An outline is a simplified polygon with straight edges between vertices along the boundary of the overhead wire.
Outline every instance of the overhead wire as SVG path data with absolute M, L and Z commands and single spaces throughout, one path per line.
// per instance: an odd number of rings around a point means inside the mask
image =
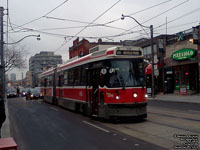
M 200 20 L 196 21 L 191 22 L 178 25 L 168 27 L 167 29 L 171 29 L 184 26 L 196 23 L 200 23 Z M 166 30 L 166 28 L 161 28 L 163 29 L 158 29 L 154 31 L 159 31 Z
M 54 11 L 58 8 L 62 6 L 64 4 L 70 0 L 66 0 L 64 1 L 60 4 L 48 12 L 44 15 L 35 19 L 32 20 L 19 26 L 20 27 L 22 27 L 28 24 L 32 23 L 45 17 Z
M 165 25 L 173 22 L 178 20 L 179 19 L 183 18 L 187 16 L 197 12 L 200 11 L 200 8 L 197 8 L 193 10 L 178 17 L 173 19 L 174 20 L 169 21 L 166 23 L 164 23 L 154 28 L 155 29 L 159 28 Z
M 138 11 L 127 15 L 132 16 L 142 12 L 153 8 L 161 5 L 169 2 L 173 0 L 167 0 L 167 1 L 156 4 L 151 6 Z M 111 21 L 105 23 L 103 24 L 108 24 L 121 20 L 121 18 L 117 18 L 119 19 L 115 19 Z
M 47 19 L 51 19 L 65 21 L 73 22 L 78 23 L 91 24 L 88 22 L 80 21 L 69 19 L 59 18 L 50 16 L 46 16 Z M 153 8 L 169 2 L 173 0 L 167 0 L 167 1 L 153 5 L 144 9 L 138 11 L 133 13 L 129 14 L 130 16 L 140 13 L 149 9 L 152 9 Z M 94 24 L 94 26 L 101 26 L 108 27 L 116 29 L 123 30 L 125 31 L 126 29 L 119 28 L 117 27 L 110 26 L 106 25 L 120 20 L 121 20 L 121 18 L 120 18 L 113 20 L 102 24 L 96 23 L 98 24 Z M 90 25 L 93 26 L 93 24 Z
M 191 0 L 185 0 L 185 1 L 178 4 L 166 10 L 161 13 L 158 14 L 145 21 L 140 24 L 142 24 L 146 23 L 162 15 L 178 7 L 188 2 L 189 1 Z M 128 32 L 135 28 L 139 26 L 140 25 L 137 25 L 131 28 L 126 30 L 127 31 L 121 32 L 123 33 Z
M 34 32 L 48 35 L 56 37 L 65 38 L 65 39 L 70 38 L 78 37 L 82 38 L 86 38 L 95 39 L 102 38 L 117 37 L 122 36 L 134 33 L 138 33 L 142 31 L 143 30 L 138 30 L 125 33 L 121 34 L 114 35 L 100 36 L 78 36 L 66 35 L 54 33 L 41 31 L 39 30 L 34 29 L 24 28 L 24 32 Z M 17 26 L 19 25 L 13 24 L 11 25 Z M 19 27 L 22 29 L 23 29 L 23 27 Z
M 64 19 L 53 17 L 46 16 L 48 15 L 59 7 L 61 6 L 69 0 L 67 0 L 65 1 L 50 11 L 44 15 L 27 23 L 17 27 L 16 28 L 24 27 L 23 26 L 33 22 L 42 18 L 42 17 L 46 17 L 47 19 L 51 18 L 52 19 L 62 20 L 75 22 L 80 23 L 90 24 L 88 22 L 78 21 L 74 20 Z M 134 13 L 133 13 L 129 15 L 133 15 L 144 11 L 158 6 L 171 1 L 173 0 L 169 0 L 164 2 L 163 2 L 149 7 Z M 90 25 L 91 26 L 100 26 L 107 27 L 115 29 L 117 29 L 125 31 L 127 29 L 124 29 L 116 27 L 105 25 L 110 23 L 114 21 L 109 21 L 111 22 L 108 22 L 104 24 L 100 24 Z M 24 31 L 23 30 L 25 29 L 23 28 L 18 31 L 17 32 L 26 32 L 33 31 L 32 29 L 28 29 Z M 45 32 L 45 28 L 43 31 L 41 31 L 39 31 L 44 33 L 45 35 L 46 34 L 55 35 L 52 33 L 46 33 L 43 32 L 44 30 Z M 14 31 L 14 30 L 11 24 L 11 22 L 10 20 L 10 25 L 13 31 Z M 70 28 L 80 28 L 78 27 L 67 27 Z M 56 29 L 55 27 L 56 31 L 58 29 L 65 29 L 63 28 L 58 28 Z M 51 30 L 50 28 L 49 30 Z M 36 30 L 38 31 L 40 30 Z
M 106 27 L 110 28 L 117 29 L 125 31 L 126 29 L 121 28 L 108 25 L 99 23 L 92 23 L 92 24 L 88 22 L 74 20 L 61 18 L 54 17 L 50 17 L 49 16 L 45 17 L 48 19 L 52 19 L 57 20 L 66 21 L 78 23 L 87 24 L 87 26 L 88 27 L 98 27 L 96 26 Z M 68 27 L 71 28 L 75 28 L 86 27 L 86 26 L 79 26 L 75 27 Z
M 73 36 L 76 36 L 80 34 L 80 33 L 84 31 L 87 27 L 93 23 L 101 17 L 111 9 L 122 0 L 119 0 L 116 2 L 110 7 L 97 17 L 89 24 L 82 29 L 77 33 Z M 71 41 L 72 38 L 71 38 L 68 40 L 57 49 L 55 51 L 59 50 L 60 49 L 70 41 Z

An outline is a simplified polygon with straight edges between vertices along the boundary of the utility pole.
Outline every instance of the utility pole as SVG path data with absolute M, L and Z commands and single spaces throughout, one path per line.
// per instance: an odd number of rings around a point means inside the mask
M 151 47 L 152 61 L 152 90 L 151 88 L 152 92 L 151 90 L 152 94 L 153 99 L 155 95 L 155 90 L 154 85 L 155 81 L 154 83 L 154 47 L 153 34 L 153 25 L 150 25 L 151 40 Z
M 23 88 L 23 73 L 22 71 L 22 76 L 21 85 Z
M 0 60 L 1 58 L 0 63 L 0 83 L 1 81 L 0 86 L 0 98 L 3 102 L 4 101 L 5 95 L 5 72 L 4 57 L 4 52 L 3 47 L 4 49 L 3 43 L 4 45 L 3 36 L 3 20 L 4 12 L 3 14 L 4 8 L 2 7 L 0 7 Z

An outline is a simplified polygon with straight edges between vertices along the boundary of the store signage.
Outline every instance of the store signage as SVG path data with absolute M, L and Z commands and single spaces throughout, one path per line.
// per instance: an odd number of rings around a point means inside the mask
M 172 52 L 171 58 L 174 60 L 183 60 L 188 59 L 195 55 L 195 50 L 186 48 L 187 49 L 182 49 L 177 51 L 173 53 Z

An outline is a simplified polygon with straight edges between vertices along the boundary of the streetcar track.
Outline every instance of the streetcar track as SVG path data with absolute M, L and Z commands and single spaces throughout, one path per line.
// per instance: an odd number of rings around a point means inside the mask
M 179 117 L 171 115 L 163 114 L 151 112 L 148 112 L 148 113 L 162 116 L 171 117 L 175 118 L 188 120 L 191 121 L 200 121 L 200 119 L 192 119 L 183 117 Z
M 196 133 L 200 133 L 200 131 L 195 130 L 191 129 L 187 129 L 182 127 L 179 127 L 174 125 L 163 123 L 158 122 L 150 120 L 149 118 L 148 121 L 149 122 L 156 124 L 165 126 L 174 128 L 187 131 Z M 166 115 L 155 113 L 148 112 L 148 113 L 162 116 L 170 117 L 182 119 L 185 119 L 185 118 L 179 117 L 174 116 Z M 200 121 L 200 120 L 190 119 L 186 118 L 187 121 L 188 120 L 196 121 Z

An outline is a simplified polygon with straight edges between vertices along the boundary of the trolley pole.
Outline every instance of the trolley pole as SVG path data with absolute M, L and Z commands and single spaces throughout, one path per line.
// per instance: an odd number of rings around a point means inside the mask
M 3 15 L 4 8 L 2 7 L 0 7 L 0 60 L 1 58 L 0 63 L 0 83 L 1 81 L 0 86 L 0 100 L 4 101 L 5 97 L 5 71 L 4 56 L 4 52 L 3 47 L 4 49 L 3 43 L 4 45 L 3 38 L 3 19 L 4 13 Z

